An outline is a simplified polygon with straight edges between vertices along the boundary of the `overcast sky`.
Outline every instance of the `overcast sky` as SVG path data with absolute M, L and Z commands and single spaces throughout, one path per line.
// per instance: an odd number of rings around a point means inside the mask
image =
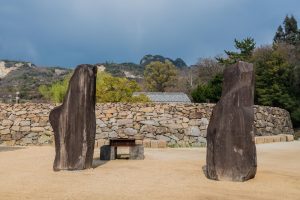
M 0 0 L 0 59 L 12 59 L 30 61 L 38 65 L 49 66 L 55 65 L 72 67 L 82 63 L 95 63 L 108 61 L 123 62 L 139 62 L 142 56 L 149 54 L 158 54 L 175 59 L 179 56 L 189 64 L 194 64 L 200 57 L 212 57 L 222 54 L 224 49 L 233 49 L 233 38 L 241 39 L 249 36 L 253 37 L 258 45 L 271 43 L 276 29 L 282 22 L 286 14 L 293 14 L 300 22 L 300 0 L 294 0 Z

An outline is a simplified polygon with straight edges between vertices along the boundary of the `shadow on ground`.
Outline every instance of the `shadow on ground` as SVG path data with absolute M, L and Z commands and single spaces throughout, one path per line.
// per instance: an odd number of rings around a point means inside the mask
M 110 161 L 108 160 L 101 160 L 98 158 L 94 158 L 93 161 L 93 168 L 96 168 L 105 164 Z M 118 154 L 116 159 L 121 160 L 129 160 L 129 154 L 120 154 L 119 156 Z
M 93 161 L 93 165 L 92 166 L 94 169 L 107 163 L 109 161 L 101 160 L 98 158 L 94 158 Z
M 4 146 L 0 146 L 0 152 L 3 152 L 12 151 L 24 149 L 24 147 L 14 147 Z

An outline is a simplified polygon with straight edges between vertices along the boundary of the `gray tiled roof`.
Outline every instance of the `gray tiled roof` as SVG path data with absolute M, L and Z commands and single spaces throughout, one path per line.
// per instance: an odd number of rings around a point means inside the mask
M 164 102 L 169 103 L 173 102 L 184 103 L 191 103 L 191 101 L 188 96 L 184 93 L 176 92 L 135 92 L 134 95 L 144 94 L 149 97 L 152 102 Z

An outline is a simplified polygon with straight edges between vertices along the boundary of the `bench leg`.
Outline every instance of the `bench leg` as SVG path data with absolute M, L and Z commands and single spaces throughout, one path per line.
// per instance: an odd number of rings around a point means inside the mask
M 144 146 L 142 145 L 137 145 L 129 147 L 129 159 L 132 160 L 143 160 L 144 158 Z
M 109 145 L 105 145 L 101 147 L 100 150 L 100 160 L 114 160 L 116 159 L 117 149 L 116 147 L 113 147 Z

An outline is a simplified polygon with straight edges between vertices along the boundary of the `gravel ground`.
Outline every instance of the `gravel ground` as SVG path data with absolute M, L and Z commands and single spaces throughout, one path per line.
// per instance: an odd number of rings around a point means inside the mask
M 192 200 L 209 199 L 226 199 L 230 200 L 239 199 L 268 199 L 273 200 L 300 199 L 300 141 L 295 142 L 266 144 L 257 145 L 258 155 L 258 170 L 256 178 L 244 183 L 220 182 L 207 180 L 202 171 L 202 166 L 204 166 L 206 153 L 204 148 L 178 149 L 145 149 L 146 159 L 142 161 L 120 160 L 105 162 L 99 161 L 99 151 L 95 151 L 94 170 L 53 172 L 52 167 L 54 152 L 54 147 L 31 147 L 12 149 L 0 147 L 0 200 L 68 200 L 112 200 L 116 199 L 123 200 L 129 200 L 180 199 Z

